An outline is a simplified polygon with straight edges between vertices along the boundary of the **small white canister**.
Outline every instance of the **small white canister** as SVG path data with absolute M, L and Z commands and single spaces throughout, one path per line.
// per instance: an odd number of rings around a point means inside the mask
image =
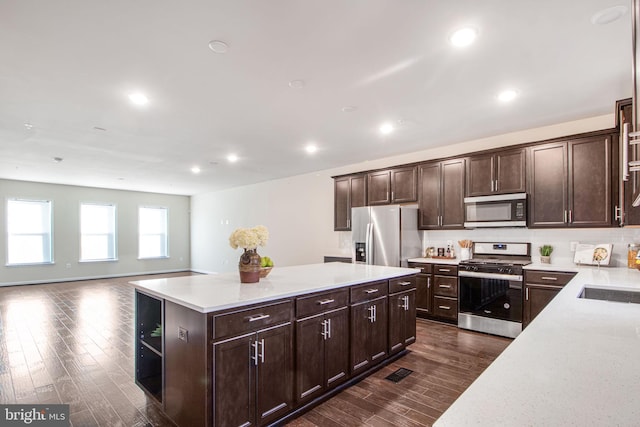
M 463 260 L 467 260 L 471 259 L 471 248 L 461 248 L 460 255 L 460 259 Z

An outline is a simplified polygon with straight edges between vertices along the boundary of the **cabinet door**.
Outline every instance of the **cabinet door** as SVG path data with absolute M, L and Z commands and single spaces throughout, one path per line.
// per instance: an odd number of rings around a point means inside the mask
M 287 413 L 292 408 L 293 394 L 293 380 L 292 376 L 294 367 L 293 358 L 292 325 L 289 323 L 259 332 L 256 340 L 258 347 L 258 362 L 256 380 L 256 406 L 258 425 L 263 425 L 273 421 Z
M 465 163 L 464 159 L 455 159 L 448 161 L 442 162 L 441 208 L 440 212 L 441 218 L 440 222 L 442 228 L 454 229 L 463 228 L 464 224 L 464 167 Z
M 468 159 L 466 181 L 466 190 L 467 196 L 479 196 L 492 194 L 494 190 L 494 157 L 491 153 L 487 155 L 483 155 L 473 156 Z
M 440 163 L 430 163 L 419 165 L 419 222 L 418 227 L 421 229 L 432 229 L 439 228 L 439 223 L 440 207 L 439 203 L 440 189 Z
M 372 303 L 366 302 L 351 305 L 350 310 L 350 335 L 351 339 L 350 348 L 350 368 L 352 373 L 357 373 L 367 368 L 370 364 L 370 360 L 368 346 L 370 331 L 369 323 L 372 316 L 370 308 Z
M 633 202 L 640 192 L 640 173 L 636 172 L 630 172 L 628 181 L 623 182 L 624 198 L 624 210 L 625 214 L 624 221 L 624 225 L 640 225 L 640 208 L 631 206 Z M 621 138 L 623 126 L 624 123 L 632 123 L 632 109 L 631 100 L 629 99 L 617 114 L 619 114 L 620 134 L 617 138 Z M 628 161 L 634 161 L 640 160 L 640 152 L 639 145 L 630 145 L 628 152 Z M 631 131 L 635 130 L 631 127 Z
M 366 199 L 367 194 L 366 189 L 366 175 L 360 175 L 358 176 L 354 176 L 350 178 L 350 208 L 355 207 L 367 206 Z
M 405 292 L 407 299 L 407 303 L 405 311 L 404 326 L 404 342 L 405 346 L 412 344 L 416 341 L 416 290 L 412 290 Z
M 350 226 L 349 222 L 351 205 L 350 200 L 350 179 L 346 177 L 334 179 L 334 231 L 346 231 L 350 230 Z
M 568 160 L 567 155 L 567 143 L 562 142 L 530 147 L 530 167 L 529 192 L 530 196 L 529 205 L 529 227 L 565 227 L 568 216 L 567 196 L 568 192 L 567 175 Z
M 243 425 L 251 426 L 255 425 L 255 364 L 251 357 L 255 334 L 249 334 L 218 343 L 214 345 L 214 403 L 215 425 L 220 426 L 232 425 L 237 426 Z
M 496 183 L 494 187 L 494 192 L 503 194 L 508 193 L 526 192 L 525 177 L 525 150 L 522 149 L 508 151 L 495 153 L 494 170 L 494 178 Z
M 560 291 L 563 288 L 554 286 L 530 284 L 528 282 L 525 286 L 523 322 L 523 328 L 527 326 L 548 304 Z
M 431 274 L 418 274 L 416 277 L 416 309 L 418 314 L 423 315 L 431 315 L 432 313 L 433 296 L 431 282 L 432 278 Z
M 607 135 L 574 140 L 569 142 L 569 213 L 568 221 L 570 226 L 597 227 L 604 227 L 611 226 L 612 203 L 611 198 L 611 137 Z
M 324 342 L 325 370 L 325 386 L 329 388 L 333 387 L 343 382 L 348 378 L 349 366 L 349 312 L 347 307 L 325 314 L 325 319 L 328 323 L 327 328 L 329 333 Z
M 405 304 L 404 293 L 389 294 L 388 305 L 389 303 L 389 329 L 388 333 L 389 347 L 389 355 L 398 352 L 404 348 L 404 327 L 405 319 L 404 310 Z
M 382 171 L 378 172 L 373 172 L 368 174 L 368 181 L 367 185 L 368 197 L 368 205 L 374 205 L 389 204 L 391 200 L 391 190 L 390 186 L 391 182 L 390 175 L 391 177 L 390 171 Z
M 320 315 L 302 320 L 296 321 L 296 399 L 299 401 L 307 400 L 322 393 L 324 382 L 324 372 L 322 368 L 324 365 L 324 340 L 323 336 L 324 326 L 324 315 Z
M 374 321 L 370 323 L 369 346 L 370 361 L 374 364 L 384 359 L 388 353 L 388 314 L 387 309 L 388 303 L 386 295 L 385 297 L 379 298 L 370 302 L 371 305 L 375 307 L 374 314 Z
M 417 167 L 413 167 L 393 169 L 391 172 L 391 203 L 400 203 L 413 202 L 417 200 Z

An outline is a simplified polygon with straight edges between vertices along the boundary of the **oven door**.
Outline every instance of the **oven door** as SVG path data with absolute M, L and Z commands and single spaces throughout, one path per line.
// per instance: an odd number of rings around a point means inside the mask
M 523 283 L 522 276 L 516 276 L 501 274 L 473 272 L 461 272 L 459 274 L 459 312 L 485 317 L 516 322 L 522 322 L 522 287 Z

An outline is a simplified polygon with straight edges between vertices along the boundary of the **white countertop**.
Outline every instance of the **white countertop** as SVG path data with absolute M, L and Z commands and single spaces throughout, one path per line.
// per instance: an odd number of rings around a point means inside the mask
M 640 423 L 640 304 L 629 304 L 577 298 L 585 285 L 592 284 L 598 287 L 640 290 L 640 271 L 621 268 L 576 267 L 571 270 L 564 268 L 560 271 L 577 271 L 577 275 L 437 421 L 434 426 L 636 426 Z M 549 265 L 541 264 L 539 268 L 549 270 Z
M 460 260 L 457 258 L 446 259 L 434 258 L 412 258 L 407 260 L 408 262 L 423 263 L 437 264 L 454 265 L 458 265 Z
M 286 267 L 275 267 L 268 276 L 257 283 L 242 284 L 238 272 L 215 275 L 201 275 L 133 281 L 129 282 L 136 288 L 147 293 L 176 303 L 200 312 L 205 313 L 309 293 L 378 280 L 382 280 L 417 273 L 418 269 L 341 263 L 325 263 Z

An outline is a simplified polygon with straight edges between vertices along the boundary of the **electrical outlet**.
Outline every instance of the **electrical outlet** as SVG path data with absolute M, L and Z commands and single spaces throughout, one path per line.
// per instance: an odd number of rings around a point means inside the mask
M 66 268 L 69 269 L 71 268 L 71 263 L 66 263 Z
M 178 338 L 183 341 L 188 342 L 188 330 L 184 328 L 180 327 L 179 328 L 179 333 Z
M 580 243 L 576 241 L 572 241 L 571 243 L 570 241 L 570 250 L 573 252 L 575 252 L 578 244 Z

